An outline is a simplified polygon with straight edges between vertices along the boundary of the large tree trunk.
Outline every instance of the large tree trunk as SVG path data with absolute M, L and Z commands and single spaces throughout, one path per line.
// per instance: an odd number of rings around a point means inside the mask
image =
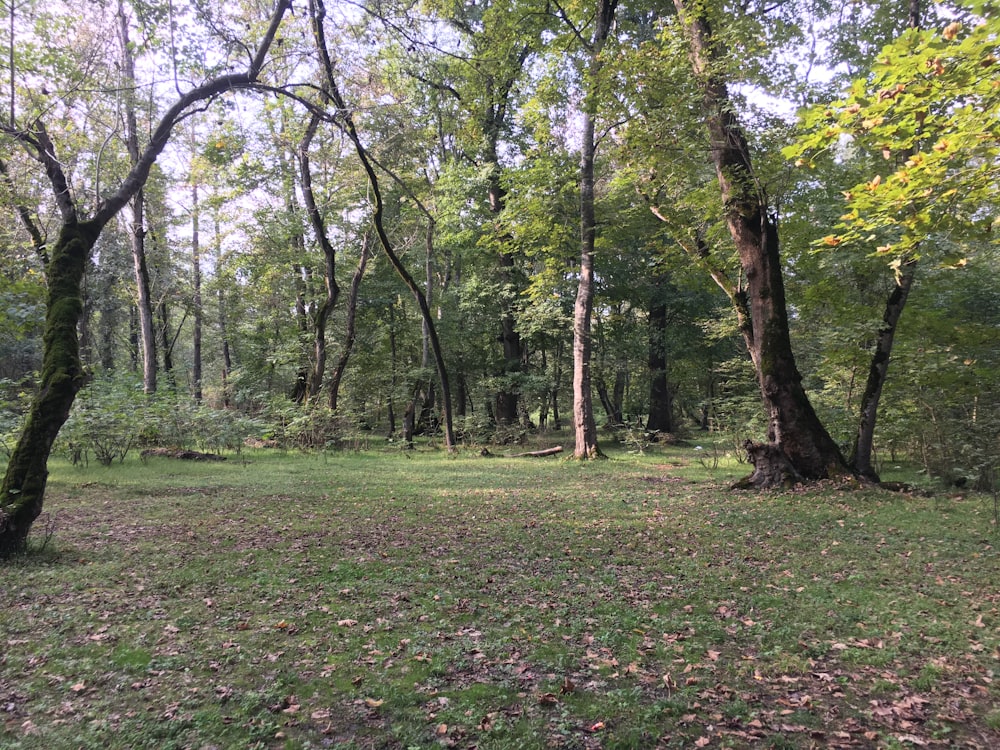
M 802 479 L 815 480 L 848 470 L 839 449 L 818 418 L 804 390 L 791 347 L 777 229 L 752 168 L 748 145 L 724 82 L 717 73 L 720 55 L 708 20 L 696 5 L 689 7 L 687 0 L 675 0 L 675 5 L 687 28 L 694 71 L 701 84 L 706 124 L 709 132 L 710 149 L 721 191 L 727 225 L 736 246 L 746 287 L 731 292 L 739 316 L 740 328 L 754 364 L 762 396 L 769 420 L 768 441 L 779 449 Z M 751 452 L 751 458 L 761 457 L 750 482 L 756 486 L 772 486 L 776 475 L 770 463 L 776 452 Z
M 59 431 L 68 417 L 75 396 L 84 383 L 84 370 L 80 359 L 77 327 L 82 313 L 82 282 L 87 261 L 100 229 L 91 223 L 66 222 L 63 226 L 57 242 L 50 252 L 51 259 L 47 268 L 48 294 L 44 339 L 44 353 L 39 391 L 32 403 L 20 438 L 10 458 L 0 491 L 0 559 L 23 550 L 32 524 L 41 513 L 48 474 L 47 460 Z

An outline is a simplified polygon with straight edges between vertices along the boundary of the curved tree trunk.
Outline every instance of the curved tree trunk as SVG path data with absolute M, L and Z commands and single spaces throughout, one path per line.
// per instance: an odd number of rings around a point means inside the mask
M 864 391 L 861 400 L 858 427 L 849 461 L 850 467 L 861 476 L 876 482 L 880 480 L 872 460 L 874 445 L 874 433 L 881 394 L 888 375 L 888 368 L 896 330 L 914 280 L 917 261 L 911 257 L 902 264 L 892 291 L 887 299 L 882 324 L 877 333 L 875 346 Z
M 323 28 L 326 12 L 324 0 L 310 0 L 309 7 L 313 25 L 313 31 L 325 76 L 325 94 L 339 111 L 343 129 L 353 145 L 368 179 L 374 206 L 372 221 L 378 239 L 389 262 L 417 301 L 435 362 L 441 390 L 442 409 L 444 418 L 444 434 L 446 447 L 449 452 L 456 450 L 454 434 L 449 378 L 442 349 L 427 298 L 396 253 L 384 225 L 384 202 L 374 162 L 361 140 L 352 115 L 339 91 Z
M 29 129 L 18 129 L 13 122 L 0 123 L 0 130 L 20 142 L 44 169 L 62 220 L 60 235 L 51 251 L 47 271 L 48 292 L 43 347 L 43 361 L 39 390 L 32 402 L 22 433 L 13 451 L 0 488 L 0 559 L 23 549 L 30 529 L 42 510 L 48 474 L 47 464 L 51 449 L 84 380 L 77 330 L 83 310 L 82 287 L 84 272 L 92 250 L 103 228 L 143 189 L 153 165 L 168 142 L 174 127 L 190 113 L 190 108 L 232 90 L 253 88 L 289 4 L 287 0 L 277 0 L 268 28 L 246 72 L 224 74 L 186 92 L 167 110 L 152 132 L 150 140 L 117 190 L 99 202 L 91 219 L 81 222 L 67 177 L 43 122 L 36 120 Z
M 352 276 L 346 304 L 346 330 L 340 356 L 331 374 L 329 387 L 330 395 L 330 407 L 334 412 L 337 408 L 339 395 L 339 390 L 356 338 L 356 328 L 357 310 L 360 293 L 360 287 L 371 253 L 369 236 L 366 232 L 362 242 L 361 252 L 358 264 Z
M 41 513 L 48 474 L 47 460 L 59 431 L 68 417 L 74 399 L 84 382 L 84 370 L 80 359 L 77 328 L 83 309 L 81 289 L 86 264 L 99 233 L 99 228 L 92 223 L 66 222 L 51 252 L 47 270 L 48 292 L 44 339 L 44 353 L 39 391 L 32 403 L 21 435 L 9 461 L 0 491 L 0 559 L 23 550 L 32 524 Z
M 312 367 L 308 377 L 307 399 L 315 398 L 321 390 L 325 373 L 327 355 L 326 338 L 326 326 L 339 298 L 340 290 L 336 280 L 336 252 L 328 237 L 325 222 L 317 204 L 313 187 L 309 149 L 320 122 L 320 115 L 314 114 L 311 118 L 298 150 L 301 185 L 306 211 L 316 239 L 322 250 L 324 257 L 324 283 L 325 295 L 314 315 L 313 346 L 313 356 Z
M 882 391 L 888 375 L 888 368 L 896 330 L 915 278 L 917 258 L 912 254 L 902 259 L 891 291 L 886 301 L 881 325 L 876 335 L 876 342 L 861 402 L 858 426 L 849 461 L 851 468 L 861 476 L 874 481 L 879 481 L 878 474 L 873 464 L 874 434 Z M 908 24 L 910 28 L 920 29 L 922 20 L 922 0 L 910 0 L 908 6 Z M 907 159 L 914 154 L 913 148 L 902 156 Z
M 759 460 L 748 483 L 761 487 L 772 486 L 783 471 L 774 471 L 774 456 L 784 455 L 801 479 L 815 480 L 848 470 L 842 454 L 817 416 L 803 388 L 791 347 L 776 221 L 768 213 L 766 199 L 754 173 L 746 140 L 724 82 L 716 72 L 720 55 L 709 23 L 702 10 L 684 0 L 673 0 L 688 32 L 693 69 L 702 86 L 703 104 L 713 160 L 725 210 L 726 221 L 737 250 L 746 287 L 730 294 L 736 306 L 741 330 L 753 362 L 769 420 L 768 441 L 779 451 L 750 451 L 751 458 Z

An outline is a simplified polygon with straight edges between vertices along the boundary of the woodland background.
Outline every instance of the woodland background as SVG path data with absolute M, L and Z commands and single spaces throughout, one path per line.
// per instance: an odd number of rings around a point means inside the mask
M 733 435 L 733 445 L 766 437 L 776 418 L 761 408 L 762 374 L 738 313 L 753 289 L 727 226 L 735 206 L 712 163 L 719 149 L 705 104 L 711 97 L 748 167 L 733 180 L 779 239 L 787 321 L 799 374 L 813 407 L 849 464 L 855 459 L 860 422 L 871 422 L 870 474 L 885 461 L 914 460 L 934 475 L 991 488 L 1000 416 L 995 398 L 1000 310 L 997 286 L 997 16 L 988 5 L 803 1 L 684 4 L 518 0 L 284 4 L 187 2 L 7 2 L 3 37 L 0 196 L 10 210 L 0 213 L 0 367 L 4 447 L 16 445 L 28 404 L 49 389 L 44 363 L 46 310 L 53 311 L 51 252 L 71 213 L 103 222 L 84 262 L 75 330 L 83 369 L 69 378 L 82 389 L 59 444 L 75 457 L 112 461 L 137 444 L 237 448 L 247 439 L 312 448 L 387 436 L 408 445 L 419 434 L 447 441 L 450 402 L 455 440 L 472 445 L 519 442 L 530 432 L 580 427 L 580 419 L 610 428 L 605 438 L 643 443 L 665 435 L 713 429 Z M 877 416 L 865 413 L 871 369 L 892 353 Z M 597 437 L 576 432 L 577 455 L 597 455 Z M 699 63 L 691 18 L 711 32 Z

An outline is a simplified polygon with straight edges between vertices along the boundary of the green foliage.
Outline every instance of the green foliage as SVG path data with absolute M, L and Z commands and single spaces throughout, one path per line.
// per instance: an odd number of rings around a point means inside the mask
M 999 15 L 990 11 L 984 17 L 952 21 L 939 30 L 908 30 L 881 51 L 868 76 L 854 80 L 847 98 L 805 111 L 801 121 L 807 133 L 784 153 L 803 168 L 816 168 L 821 150 L 831 149 L 837 157 L 846 158 L 856 151 L 881 156 L 883 165 L 873 164 L 863 181 L 844 191 L 847 207 L 835 232 L 821 239 L 821 246 L 834 247 L 851 242 L 877 246 L 876 252 L 892 259 L 932 252 L 943 265 L 961 265 L 967 262 L 962 240 L 985 236 L 996 227 L 995 211 L 1000 159 L 1000 89 L 997 85 Z M 933 249 L 921 244 L 929 236 L 941 237 Z
M 141 383 L 129 376 L 108 375 L 95 378 L 78 395 L 71 414 L 60 435 L 60 444 L 73 463 L 86 463 L 91 455 L 102 465 L 108 466 L 115 462 L 122 463 L 134 448 L 162 447 L 240 452 L 247 438 L 256 437 L 264 430 L 259 420 L 249 418 L 235 411 L 199 405 L 188 396 L 165 390 L 152 395 L 143 393 Z

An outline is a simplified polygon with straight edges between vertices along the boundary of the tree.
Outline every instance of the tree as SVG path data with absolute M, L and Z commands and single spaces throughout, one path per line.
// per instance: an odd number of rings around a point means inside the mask
M 594 295 L 594 256 L 597 227 L 595 213 L 594 170 L 597 143 L 595 132 L 602 88 L 600 78 L 604 63 L 602 54 L 612 31 L 617 0 L 598 0 L 591 39 L 585 42 L 588 60 L 583 85 L 583 96 L 580 165 L 580 267 L 573 319 L 573 411 L 575 438 L 574 458 L 591 459 L 601 456 L 593 410 L 591 362 L 592 354 L 592 319 Z M 576 35 L 582 40 L 580 32 L 574 29 Z
M 747 483 L 760 487 L 780 485 L 791 479 L 817 480 L 847 470 L 844 458 L 816 414 L 803 387 L 792 349 L 779 250 L 778 226 L 755 174 L 747 141 L 721 72 L 723 52 L 716 38 L 709 9 L 703 5 L 674 0 L 687 39 L 692 68 L 701 96 L 710 152 L 721 194 L 725 223 L 735 245 L 745 286 L 726 290 L 735 305 L 740 330 L 752 360 L 769 420 L 768 445 L 749 446 L 755 470 Z
M 425 325 L 435 362 L 442 394 L 445 444 L 450 453 L 455 450 L 455 445 L 450 385 L 441 345 L 426 297 L 395 251 L 383 222 L 385 208 L 376 165 L 362 141 L 351 111 L 344 100 L 337 83 L 334 66 L 327 45 L 324 27 L 326 12 L 324 0 L 310 0 L 309 7 L 317 53 L 321 64 L 323 104 L 332 104 L 337 111 L 342 128 L 354 147 L 366 175 L 371 191 L 374 208 L 372 219 L 374 230 L 386 256 L 417 302 Z
M 254 88 L 289 4 L 286 0 L 277 0 L 267 28 L 245 71 L 221 74 L 179 95 L 159 120 L 128 174 L 113 193 L 99 200 L 87 217 L 83 214 L 51 137 L 40 117 L 23 125 L 15 120 L 13 110 L 0 120 L 0 133 L 23 148 L 43 168 L 61 219 L 59 234 L 51 248 L 47 268 L 48 291 L 42 368 L 39 391 L 32 401 L 22 433 L 12 453 L 0 489 L 0 557 L 7 557 L 24 548 L 31 526 L 42 511 L 48 474 L 47 463 L 54 441 L 85 378 L 80 356 L 77 328 L 82 312 L 82 282 L 87 260 L 104 227 L 142 190 L 154 163 L 165 148 L 175 127 L 198 107 L 230 91 Z
M 137 295 L 144 391 L 148 394 L 155 393 L 157 386 L 157 365 L 150 277 L 145 246 L 146 229 L 144 219 L 145 196 L 141 187 L 132 198 L 128 230 L 132 254 Z M 130 22 L 123 0 L 118 0 L 117 15 L 124 95 L 122 119 L 125 125 L 125 137 L 130 166 L 134 168 L 140 157 L 137 109 L 137 94 L 134 48 L 130 36 Z
M 998 17 L 988 10 L 967 29 L 960 20 L 952 20 L 941 32 L 921 30 L 919 1 L 910 0 L 909 29 L 883 49 L 868 76 L 855 80 L 846 99 L 805 112 L 802 119 L 809 132 L 785 152 L 802 167 L 814 167 L 820 150 L 837 150 L 849 138 L 850 150 L 881 155 L 885 166 L 844 192 L 847 210 L 835 231 L 822 239 L 822 247 L 844 249 L 879 243 L 874 255 L 888 261 L 895 278 L 876 334 L 850 463 L 858 473 L 877 480 L 872 458 L 877 414 L 899 320 L 912 288 L 919 259 L 928 255 L 946 265 L 967 264 L 959 239 L 989 231 L 989 220 L 981 208 L 996 200 L 998 116 L 1000 100 L 996 87 Z M 941 237 L 928 248 L 927 238 Z

